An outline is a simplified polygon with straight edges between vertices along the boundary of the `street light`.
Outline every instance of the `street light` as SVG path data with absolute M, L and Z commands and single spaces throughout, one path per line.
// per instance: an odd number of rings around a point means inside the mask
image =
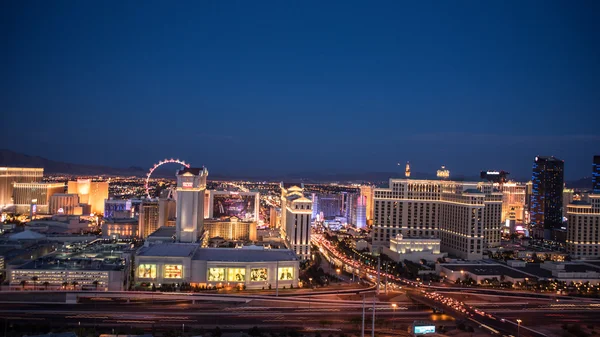
M 520 333 L 520 326 L 522 322 L 522 320 L 520 319 L 518 319 L 516 320 L 518 324 L 517 337 L 519 337 Z
M 392 303 L 391 305 L 393 309 L 394 313 L 394 317 L 395 317 L 395 313 L 397 308 L 397 304 L 396 303 Z

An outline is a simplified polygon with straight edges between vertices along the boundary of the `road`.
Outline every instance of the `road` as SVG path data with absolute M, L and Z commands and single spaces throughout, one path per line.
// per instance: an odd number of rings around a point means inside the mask
M 412 280 L 404 279 L 391 275 L 387 275 L 389 280 L 397 287 L 403 286 L 412 299 L 429 306 L 441 310 L 457 319 L 466 321 L 493 334 L 516 335 L 538 337 L 546 337 L 544 333 L 530 327 L 542 322 L 548 322 L 548 312 L 553 313 L 560 309 L 562 322 L 587 322 L 586 317 L 600 317 L 600 305 L 596 305 L 600 299 L 584 299 L 567 296 L 559 296 L 547 294 L 481 289 L 462 288 L 443 285 L 439 286 L 419 283 Z M 509 315 L 504 312 L 485 312 L 472 305 L 466 305 L 462 302 L 451 297 L 451 293 L 467 294 L 477 296 L 493 296 L 499 299 L 505 299 L 509 302 L 515 300 L 548 301 L 542 305 L 538 303 L 522 305 L 518 308 L 512 308 Z M 355 268 L 359 268 L 365 271 L 371 280 L 376 278 L 376 271 L 356 260 L 347 258 L 341 253 L 321 235 L 316 235 L 312 241 L 322 251 L 338 260 Z M 565 307 L 556 307 L 557 300 L 561 302 L 570 305 Z M 380 273 L 380 279 L 385 278 L 385 273 Z M 579 303 L 576 307 L 571 306 L 572 303 Z M 521 326 L 516 322 L 521 319 Z
M 285 327 L 291 327 L 306 331 L 317 331 L 321 329 L 334 329 L 347 332 L 355 332 L 361 321 L 362 306 L 350 308 L 346 307 L 269 307 L 258 304 L 203 303 L 197 304 L 183 303 L 95 303 L 88 302 L 77 304 L 0 304 L 0 317 L 6 317 L 12 324 L 31 323 L 53 326 L 65 326 L 104 327 L 125 326 L 146 329 L 171 329 L 180 327 L 212 329 L 218 326 L 222 329 L 233 331 L 246 330 L 254 325 L 260 328 L 279 329 Z M 440 324 L 454 325 L 453 318 L 446 315 L 435 315 L 429 310 L 414 307 L 392 310 L 386 305 L 376 310 L 377 324 L 376 332 L 385 334 L 388 329 L 406 328 L 415 320 L 434 320 Z M 366 318 L 370 321 L 371 310 Z M 370 331 L 368 323 L 367 331 Z
M 371 303 L 375 292 L 373 288 L 362 288 L 318 292 L 308 289 L 291 292 L 280 292 L 280 297 L 275 297 L 273 292 L 257 294 L 181 293 L 105 292 L 96 294 L 88 292 L 70 292 L 61 295 L 67 298 L 78 298 L 78 304 L 38 303 L 27 303 L 26 292 L 2 293 L 0 300 L 0 317 L 5 318 L 5 325 L 31 326 L 31 322 L 47 326 L 113 327 L 117 326 L 142 329 L 146 331 L 171 330 L 178 328 L 211 329 L 218 326 L 225 330 L 234 331 L 246 330 L 253 326 L 273 330 L 291 327 L 308 332 L 317 331 L 334 331 L 353 332 L 360 331 L 363 307 L 361 296 L 367 297 L 366 332 L 370 334 Z M 487 332 L 502 335 L 545 337 L 537 328 L 548 321 L 559 324 L 579 323 L 592 325 L 600 314 L 600 305 L 597 301 L 530 293 L 431 285 L 387 275 L 394 293 L 389 296 L 381 295 L 376 300 L 376 332 L 381 335 L 407 336 L 406 328 L 416 320 L 432 321 L 437 325 L 455 326 L 454 320 L 461 320 L 476 328 L 478 332 Z M 321 236 L 315 234 L 313 241 L 321 251 L 343 264 L 358 269 L 371 280 L 376 280 L 376 272 L 373 268 L 347 258 Z M 410 295 L 411 301 L 394 299 L 395 311 L 388 300 L 401 294 Z M 444 313 L 434 314 L 432 308 Z M 517 319 L 522 320 L 521 326 L 516 325 Z M 19 295 L 23 295 L 22 302 L 18 302 Z M 8 296 L 15 302 L 6 302 Z M 381 280 L 385 279 L 385 273 L 381 273 Z

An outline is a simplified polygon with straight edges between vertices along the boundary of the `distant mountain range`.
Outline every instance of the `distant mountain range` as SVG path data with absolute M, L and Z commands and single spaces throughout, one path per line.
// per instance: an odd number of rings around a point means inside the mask
M 147 171 L 139 167 L 121 168 L 115 168 L 104 166 L 75 164 L 60 162 L 51 160 L 37 156 L 31 156 L 4 149 L 0 151 L 0 166 L 29 167 L 43 167 L 45 174 L 57 174 L 80 175 L 105 175 L 142 176 Z
M 149 170 L 141 167 L 133 166 L 126 168 L 119 168 L 97 165 L 87 165 L 67 163 L 52 160 L 37 156 L 32 156 L 8 150 L 0 149 L 0 166 L 29 167 L 43 167 L 46 174 L 87 175 L 132 176 L 145 176 Z M 212 171 L 209 176 L 211 180 L 232 179 L 259 181 L 301 181 L 309 183 L 330 182 L 372 182 L 380 184 L 387 182 L 392 177 L 397 178 L 404 177 L 403 172 L 375 172 L 341 173 L 303 172 L 298 173 L 275 175 L 277 176 L 235 174 L 223 175 Z M 585 177 L 574 181 L 569 181 L 565 184 L 570 188 L 591 188 L 591 177 Z M 155 171 L 154 176 L 159 177 L 174 177 L 174 167 L 161 167 Z M 435 174 L 412 172 L 411 178 L 422 179 L 436 179 Z M 469 176 L 453 175 L 452 180 L 479 181 L 479 176 Z

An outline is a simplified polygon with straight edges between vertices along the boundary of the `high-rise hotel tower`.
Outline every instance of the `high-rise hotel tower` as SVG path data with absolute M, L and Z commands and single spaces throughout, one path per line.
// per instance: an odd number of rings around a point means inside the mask
M 390 179 L 389 188 L 375 188 L 374 193 L 374 222 L 372 236 L 374 247 L 388 246 L 391 238 L 399 234 L 407 238 L 441 238 L 441 250 L 459 257 L 472 260 L 481 259 L 484 248 L 500 246 L 501 237 L 501 225 L 502 193 L 494 188 L 492 183 L 472 183 L 436 180 Z
M 177 242 L 185 242 L 189 243 L 198 241 L 198 237 L 203 230 L 204 210 L 204 202 L 206 186 L 206 181 L 208 174 L 208 170 L 203 167 L 201 168 L 184 168 L 177 172 L 177 201 L 176 238 Z
M 282 234 L 288 244 L 290 249 L 293 250 L 300 259 L 305 260 L 310 258 L 311 217 L 312 215 L 312 201 L 304 196 L 304 188 L 303 184 L 281 183 L 281 218 Z

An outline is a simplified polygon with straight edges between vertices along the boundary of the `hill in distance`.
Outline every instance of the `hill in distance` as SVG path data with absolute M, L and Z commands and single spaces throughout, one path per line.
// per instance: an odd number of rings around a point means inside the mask
M 32 156 L 8 150 L 2 149 L 0 153 L 0 166 L 11 167 L 43 167 L 45 174 L 58 174 L 87 176 L 94 175 L 123 176 L 146 176 L 148 168 L 133 166 L 126 168 L 119 168 L 97 165 L 89 165 L 75 164 L 56 161 L 37 156 Z M 297 173 L 272 175 L 246 175 L 233 172 L 226 174 L 221 174 L 217 172 L 210 172 L 209 180 L 217 180 L 234 179 L 256 181 L 300 181 L 310 183 L 337 182 L 373 182 L 386 185 L 389 178 L 404 178 L 404 172 L 383 172 L 335 173 L 331 172 L 327 173 L 310 171 Z M 174 178 L 177 169 L 176 165 L 162 166 L 154 172 L 153 177 Z M 586 177 L 578 180 L 566 182 L 567 187 L 574 188 L 591 188 L 591 177 Z M 436 179 L 435 174 L 413 172 L 410 178 L 419 179 Z M 466 176 L 454 175 L 453 180 L 480 181 L 477 176 Z
M 44 168 L 44 174 L 51 174 L 84 175 L 105 175 L 140 176 L 144 175 L 148 171 L 139 167 L 121 168 L 114 168 L 105 166 L 73 164 L 50 160 L 39 156 L 32 156 L 3 149 L 0 152 L 0 166 L 13 167 L 39 167 Z

